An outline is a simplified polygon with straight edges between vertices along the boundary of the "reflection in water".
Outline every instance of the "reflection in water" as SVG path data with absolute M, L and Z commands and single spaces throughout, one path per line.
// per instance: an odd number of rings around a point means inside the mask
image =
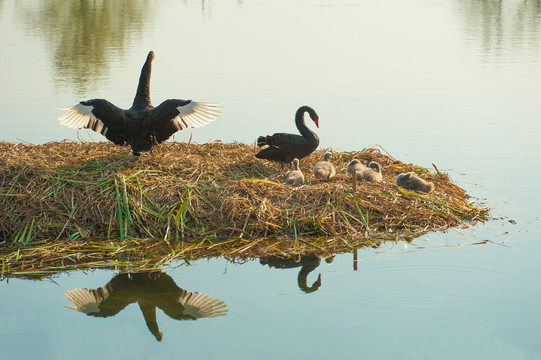
M 282 269 L 301 267 L 301 269 L 298 274 L 297 279 L 298 285 L 301 290 L 306 293 L 310 293 L 316 291 L 321 285 L 321 274 L 319 274 L 316 281 L 309 287 L 307 281 L 308 274 L 317 268 L 320 264 L 323 257 L 327 263 L 332 263 L 333 259 L 333 256 L 324 257 L 313 254 L 310 255 L 291 257 L 269 256 L 260 258 L 260 263 L 267 266 Z
M 355 246 L 352 251 L 353 257 L 353 270 L 356 271 L 358 270 L 358 246 Z M 366 245 L 366 246 L 370 246 L 371 248 L 375 249 L 379 248 L 382 244 L 381 240 L 375 240 L 371 243 Z M 410 243 L 413 239 L 407 239 L 405 238 L 400 240 L 406 243 Z
M 541 0 L 502 1 L 498 0 L 458 0 L 459 14 L 464 24 L 466 40 L 475 39 L 480 41 L 482 52 L 485 56 L 492 58 L 504 55 L 511 50 L 515 56 L 521 56 L 520 51 L 527 51 L 529 56 L 535 56 L 541 43 Z
M 162 340 L 163 334 L 159 330 L 156 318 L 156 306 L 170 317 L 179 320 L 193 320 L 204 317 L 214 317 L 226 315 L 227 310 L 224 302 L 207 294 L 192 292 L 179 288 L 170 276 L 161 272 L 153 272 L 151 273 L 122 273 L 116 276 L 106 285 L 96 289 L 81 288 L 65 291 L 65 297 L 74 303 L 75 307 L 69 306 L 64 307 L 85 313 L 90 316 L 101 317 L 107 317 L 114 316 L 125 308 L 129 304 L 137 302 L 143 314 L 148 328 L 158 341 Z
M 55 83 L 64 87 L 75 86 L 76 91 L 80 94 L 86 93 L 89 89 L 95 90 L 100 84 L 100 80 L 107 79 L 111 62 L 111 58 L 120 57 L 129 49 L 133 47 L 132 42 L 140 39 L 146 29 L 145 23 L 151 14 L 152 7 L 150 1 L 146 0 L 86 1 L 70 1 L 50 0 L 29 4 L 22 2 L 16 2 L 18 12 L 22 14 L 25 23 L 29 28 L 29 33 L 40 36 L 48 43 L 47 50 L 53 52 L 54 76 Z

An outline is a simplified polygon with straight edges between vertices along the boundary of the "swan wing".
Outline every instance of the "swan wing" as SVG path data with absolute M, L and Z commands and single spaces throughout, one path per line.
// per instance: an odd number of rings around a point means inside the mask
M 267 141 L 266 145 L 273 147 L 279 148 L 284 154 L 295 154 L 301 152 L 306 148 L 312 147 L 309 141 L 308 141 L 303 137 L 299 135 L 295 134 L 283 133 L 276 133 L 271 136 L 267 137 Z M 300 158 L 305 156 L 293 156 Z
M 204 317 L 214 317 L 226 315 L 227 312 L 226 305 L 223 301 L 207 294 L 196 292 L 184 291 L 179 297 L 178 301 L 184 308 L 184 314 L 196 319 Z
M 122 130 L 124 127 L 125 111 L 121 109 L 104 99 L 92 99 L 94 100 L 83 101 L 78 104 L 60 109 L 69 111 L 66 114 L 58 118 L 60 124 L 75 129 L 89 129 L 94 131 L 100 133 L 108 139 L 119 145 L 124 145 L 126 141 L 126 132 Z
M 258 138 L 257 145 L 261 147 L 267 145 L 269 146 L 263 149 L 255 155 L 258 158 L 281 162 L 289 163 L 295 158 L 301 159 L 311 154 L 317 147 L 319 143 L 319 138 L 308 139 L 300 135 L 285 133 L 276 133 L 272 135 Z
M 273 135 L 267 138 L 267 145 L 279 147 L 284 148 L 290 148 L 288 147 L 294 148 L 300 146 L 302 146 L 307 143 L 306 139 L 301 136 L 296 134 L 284 133 L 274 133 Z
M 163 102 L 158 106 L 150 111 L 150 121 L 157 141 L 160 142 L 164 141 L 177 131 L 187 128 L 193 128 L 203 126 L 217 119 L 222 113 L 222 108 L 220 104 L 214 103 L 197 102 L 189 100 L 170 99 Z
M 101 287 L 97 289 L 82 288 L 70 290 L 66 290 L 64 295 L 66 298 L 74 303 L 75 307 L 66 305 L 64 307 L 81 312 L 88 314 L 96 314 L 100 313 L 100 306 L 102 302 L 106 300 L 110 296 L 109 292 L 106 287 Z

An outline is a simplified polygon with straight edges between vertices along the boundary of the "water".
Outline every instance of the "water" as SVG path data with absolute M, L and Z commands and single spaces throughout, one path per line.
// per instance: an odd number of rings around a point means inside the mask
M 55 108 L 71 105 L 81 100 L 102 97 L 125 109 L 131 105 L 141 67 L 149 50 L 156 51 L 150 90 L 154 105 L 171 97 L 223 102 L 225 115 L 207 127 L 179 132 L 174 140 L 253 142 L 257 136 L 280 131 L 294 132 L 294 110 L 307 103 L 319 112 L 321 147 L 337 150 L 356 150 L 379 144 L 399 160 L 448 172 L 456 183 L 491 208 L 495 220 L 469 228 L 428 234 L 410 243 L 385 244 L 376 249 L 359 249 L 355 264 L 353 254 L 337 255 L 330 264 L 324 261 L 306 276 L 305 287 L 299 287 L 299 268 L 274 269 L 255 260 L 239 265 L 216 258 L 165 271 L 181 289 L 205 293 L 225 302 L 228 312 L 225 316 L 178 321 L 157 309 L 157 322 L 164 338 L 159 343 L 151 333 L 136 302 L 129 304 L 115 316 L 100 319 L 62 307 L 72 303 L 62 296 L 68 289 L 104 287 L 117 273 L 110 271 L 64 274 L 47 281 L 4 280 L 0 285 L 0 349 L 3 358 L 163 358 L 167 357 L 273 359 L 277 358 L 482 359 L 541 359 L 540 265 L 540 205 L 541 105 L 541 2 L 535 1 L 414 0 L 410 1 L 305 1 L 109 1 L 83 2 L 0 0 L 0 79 L 0 140 L 40 143 L 65 139 L 102 140 L 98 134 L 61 127 L 55 119 L 63 113 Z M 305 292 L 320 275 L 322 284 L 314 292 Z

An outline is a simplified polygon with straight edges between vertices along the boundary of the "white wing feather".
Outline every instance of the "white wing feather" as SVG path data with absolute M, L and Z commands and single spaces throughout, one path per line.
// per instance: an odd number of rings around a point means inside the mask
M 82 288 L 70 290 L 66 290 L 64 295 L 66 298 L 74 303 L 75 307 L 66 305 L 64 307 L 81 312 L 88 314 L 95 313 L 99 313 L 100 311 L 99 305 L 105 300 L 109 297 L 109 293 L 106 287 L 101 287 L 97 289 Z
M 221 105 L 216 103 L 206 103 L 193 101 L 188 104 L 189 105 L 176 107 L 179 112 L 180 112 L 172 121 L 175 126 L 178 130 L 188 127 L 193 128 L 205 125 L 213 121 L 221 115 Z
M 68 110 L 68 113 L 58 118 L 61 125 L 64 125 L 74 129 L 90 129 L 100 133 L 105 136 L 108 130 L 104 123 L 91 112 L 95 108 L 92 106 L 83 105 L 79 103 L 79 104 L 63 108 L 59 108 L 59 110 Z
M 186 291 L 186 292 L 179 297 L 178 301 L 185 309 L 183 314 L 189 315 L 195 318 L 208 317 L 214 317 L 226 315 L 227 312 L 226 305 L 223 301 L 204 293 Z

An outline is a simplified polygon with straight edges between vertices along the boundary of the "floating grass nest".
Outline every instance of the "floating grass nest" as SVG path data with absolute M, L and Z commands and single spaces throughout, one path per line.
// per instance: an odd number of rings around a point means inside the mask
M 313 180 L 302 186 L 285 185 L 280 165 L 256 159 L 253 154 L 258 150 L 247 144 L 214 142 L 209 144 L 163 143 L 146 156 L 132 157 L 127 149 L 103 142 L 91 143 L 57 142 L 39 145 L 0 142 L 1 181 L 0 186 L 0 254 L 2 261 L 2 274 L 50 271 L 71 266 L 149 268 L 175 259 L 220 256 L 241 258 L 315 251 L 330 253 L 348 251 L 352 248 L 384 240 L 412 239 L 425 233 L 488 219 L 488 209 L 472 206 L 469 197 L 464 190 L 452 183 L 448 175 L 403 163 L 382 151 L 372 148 L 359 151 L 333 153 L 337 176 L 328 182 Z M 381 183 L 358 181 L 354 192 L 351 176 L 344 170 L 353 158 L 381 163 L 384 178 Z M 394 185 L 397 174 L 412 171 L 435 184 L 435 191 L 429 194 L 407 191 Z M 319 150 L 301 161 L 301 169 L 307 178 L 326 150 Z

